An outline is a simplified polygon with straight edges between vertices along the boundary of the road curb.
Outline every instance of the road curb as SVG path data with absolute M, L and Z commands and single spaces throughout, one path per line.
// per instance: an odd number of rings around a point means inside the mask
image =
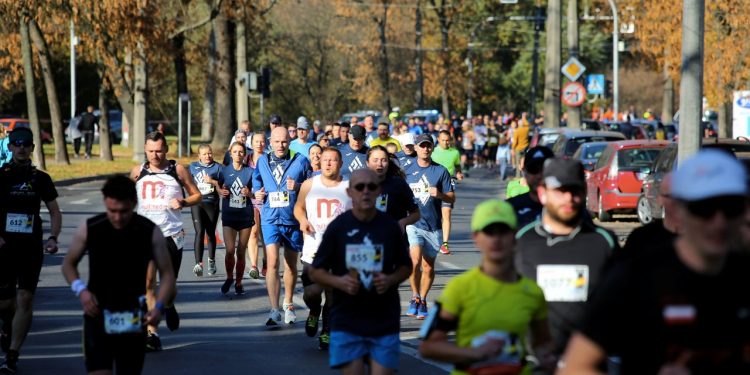
M 127 175 L 127 172 L 123 172 L 119 173 L 115 173 L 99 175 L 69 179 L 53 181 L 56 187 L 65 187 L 81 183 L 89 182 L 93 181 L 104 180 L 110 177 L 117 175 Z

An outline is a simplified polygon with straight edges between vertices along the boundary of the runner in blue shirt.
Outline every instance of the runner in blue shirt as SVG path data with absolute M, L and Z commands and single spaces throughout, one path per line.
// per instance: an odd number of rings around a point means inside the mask
M 397 137 L 402 146 L 402 151 L 397 152 L 395 156 L 397 159 L 402 170 L 404 170 L 411 164 L 416 163 L 416 158 L 417 156 L 415 148 L 415 143 L 416 135 L 407 132 Z
M 202 200 L 200 204 L 191 207 L 191 211 L 195 232 L 194 248 L 195 262 L 193 273 L 198 277 L 203 275 L 204 236 L 208 237 L 209 250 L 208 263 L 208 276 L 216 273 L 215 257 L 217 242 L 216 233 L 219 211 L 219 197 L 217 191 L 220 187 L 218 182 L 223 166 L 214 161 L 211 147 L 207 144 L 203 144 L 198 147 L 199 160 L 191 163 L 189 167 L 190 172 L 202 196 Z
M 221 187 L 219 191 L 222 197 L 222 217 L 224 238 L 226 247 L 225 262 L 227 278 L 221 288 L 221 293 L 226 294 L 234 282 L 236 295 L 244 295 L 244 289 L 241 283 L 245 267 L 245 256 L 251 230 L 254 224 L 253 206 L 249 199 L 251 182 L 254 170 L 243 163 L 246 157 L 244 143 L 236 142 L 230 146 L 230 152 L 232 159 L 232 164 L 223 168 L 219 181 Z M 236 278 L 232 277 L 235 271 Z
M 306 117 L 302 116 L 297 119 L 297 127 L 298 137 L 290 142 L 290 148 L 293 152 L 301 154 L 309 159 L 309 153 L 310 147 L 316 142 L 309 140 L 309 122 Z
M 348 179 L 352 172 L 356 170 L 366 168 L 366 163 L 368 147 L 365 144 L 365 130 L 362 126 L 356 125 L 351 127 L 351 131 L 349 133 L 349 143 L 338 147 L 342 154 L 343 162 L 341 173 L 344 179 Z M 341 129 L 343 135 L 343 126 Z
M 413 267 L 413 271 L 410 277 L 410 283 L 413 294 L 406 316 L 416 316 L 419 320 L 427 317 L 427 295 L 434 280 L 434 265 L 442 240 L 442 206 L 449 206 L 455 202 L 454 188 L 449 174 L 446 168 L 432 161 L 431 156 L 434 146 L 432 137 L 426 133 L 417 138 L 417 163 L 412 164 L 405 169 L 406 179 L 414 194 L 415 200 L 420 209 L 421 219 L 414 224 L 406 227 Z
M 271 146 L 273 151 L 260 157 L 253 174 L 253 191 L 256 199 L 263 201 L 261 212 L 261 230 L 266 247 L 267 265 L 266 283 L 271 307 L 269 318 L 265 325 L 269 327 L 279 326 L 281 319 L 281 314 L 279 310 L 279 297 L 280 289 L 277 263 L 279 246 L 284 245 L 284 275 L 285 295 L 283 307 L 285 312 L 284 322 L 291 325 L 296 319 L 293 302 L 293 295 L 296 283 L 298 256 L 304 244 L 298 222 L 293 215 L 293 210 L 301 184 L 308 178 L 312 171 L 308 159 L 298 154 L 291 156 L 289 150 L 289 134 L 285 128 L 279 127 L 271 132 Z

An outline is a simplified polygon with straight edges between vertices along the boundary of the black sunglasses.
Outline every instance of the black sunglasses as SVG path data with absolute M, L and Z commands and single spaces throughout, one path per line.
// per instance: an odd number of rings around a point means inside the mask
M 707 199 L 686 203 L 687 210 L 693 215 L 705 219 L 709 219 L 715 216 L 717 212 L 721 212 L 727 219 L 734 219 L 739 217 L 745 212 L 746 206 L 744 197 L 721 197 L 717 198 Z
M 494 223 L 485 227 L 480 231 L 485 234 L 491 236 L 507 234 L 512 232 L 512 230 L 507 224 L 501 223 Z
M 375 183 L 366 183 L 368 184 L 362 183 L 360 183 L 353 186 L 353 187 L 356 191 L 361 192 L 366 188 L 370 191 L 375 191 L 378 189 L 379 185 Z
M 33 145 L 33 141 L 27 140 L 16 140 L 12 142 L 9 143 L 17 147 L 30 147 Z

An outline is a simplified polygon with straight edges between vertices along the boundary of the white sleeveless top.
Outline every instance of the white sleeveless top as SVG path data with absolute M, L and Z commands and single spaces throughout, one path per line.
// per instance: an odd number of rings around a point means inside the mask
M 173 236 L 181 232 L 183 228 L 182 218 L 180 209 L 174 209 L 170 208 L 170 201 L 173 199 L 183 199 L 183 194 L 182 187 L 178 180 L 169 173 L 169 169 L 161 172 L 154 172 L 144 169 L 141 170 L 141 177 L 137 180 L 136 185 L 138 201 L 137 213 L 148 218 L 160 228 L 165 236 Z
M 306 204 L 307 219 L 316 232 L 312 235 L 304 233 L 304 242 L 301 260 L 306 263 L 312 264 L 315 253 L 316 254 L 323 235 L 327 227 L 334 218 L 352 207 L 351 198 L 347 195 L 346 190 L 349 185 L 349 180 L 344 180 L 334 187 L 328 187 L 323 184 L 321 180 L 322 175 L 312 177 L 312 185 L 306 197 L 305 206 Z

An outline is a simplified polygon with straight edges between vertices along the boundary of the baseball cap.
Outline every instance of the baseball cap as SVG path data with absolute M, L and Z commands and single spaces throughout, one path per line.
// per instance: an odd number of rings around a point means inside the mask
M 505 224 L 512 229 L 517 229 L 517 218 L 514 210 L 511 204 L 499 199 L 491 199 L 482 202 L 475 207 L 471 221 L 471 228 L 472 232 L 477 232 L 482 230 L 492 224 L 500 223 Z
M 546 160 L 554 157 L 554 153 L 547 147 L 543 146 L 537 146 L 532 148 L 528 149 L 524 157 L 524 170 L 529 173 L 536 174 L 542 171 L 544 164 Z
M 276 114 L 271 114 L 269 122 L 272 123 L 277 124 L 281 124 L 282 120 L 280 116 Z
M 434 145 L 434 141 L 431 135 L 427 134 L 422 134 L 418 136 L 415 143 L 417 145 L 419 145 L 425 142 L 429 142 L 432 145 Z
M 557 158 L 550 158 L 545 161 L 543 167 L 543 180 L 546 187 L 553 189 L 564 187 L 586 187 L 583 165 L 578 160 Z
M 9 142 L 12 143 L 18 141 L 33 141 L 33 134 L 30 128 L 26 127 L 20 127 L 16 126 L 9 136 Z
M 298 129 L 308 130 L 310 125 L 308 120 L 306 117 L 302 116 L 300 116 L 297 120 L 297 129 L 300 130 Z
M 410 145 L 415 145 L 415 135 L 412 133 L 407 132 L 398 136 L 397 138 L 401 144 L 401 145 L 405 146 Z
M 671 194 L 674 198 L 685 201 L 695 201 L 724 196 L 743 196 L 747 194 L 746 171 L 743 165 L 731 155 L 724 151 L 707 149 L 701 151 L 679 164 L 672 176 L 672 190 Z
M 351 126 L 349 134 L 355 139 L 365 139 L 366 133 L 365 128 L 359 125 L 353 125 L 355 126 Z

